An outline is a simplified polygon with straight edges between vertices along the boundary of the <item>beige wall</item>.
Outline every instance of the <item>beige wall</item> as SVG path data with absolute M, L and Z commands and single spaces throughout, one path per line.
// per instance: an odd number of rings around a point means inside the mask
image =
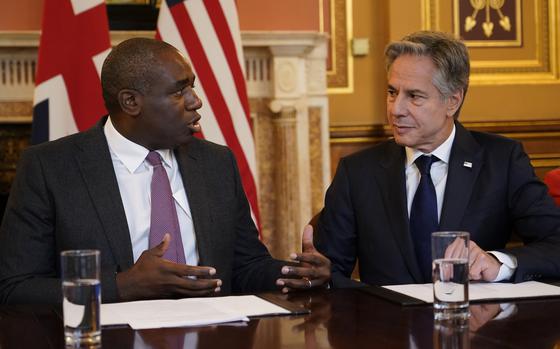
M 378 1 L 362 0 L 353 0 L 352 14 L 353 18 L 353 38 L 370 38 L 370 52 L 368 56 L 354 58 L 354 86 L 353 93 L 332 94 L 329 96 L 330 122 L 332 126 L 345 125 L 364 125 L 384 123 L 385 117 L 385 77 L 383 51 L 388 35 L 388 9 L 387 0 Z
M 431 0 L 353 0 L 353 17 L 354 37 L 369 37 L 371 48 L 368 57 L 354 57 L 354 92 L 350 94 L 338 94 L 329 96 L 331 126 L 368 125 L 385 123 L 385 75 L 383 65 L 383 48 L 389 41 L 398 39 L 408 33 L 422 29 L 425 22 L 422 13 L 424 6 L 431 4 L 438 4 L 438 19 L 434 27 L 447 31 L 452 30 L 452 1 Z M 507 81 L 498 83 L 499 75 L 495 81 L 492 75 L 481 82 L 472 82 L 461 117 L 465 121 L 560 120 L 560 79 L 545 81 L 539 78 L 525 83 Z M 559 31 L 558 11 L 560 0 L 542 1 L 522 1 L 522 10 L 524 30 L 523 48 L 470 48 L 471 60 L 476 61 L 492 59 L 497 61 L 534 56 L 538 45 L 542 44 L 542 38 L 535 39 L 535 33 L 544 21 L 538 10 L 551 3 L 556 5 L 556 13 L 550 17 L 556 21 L 550 25 L 550 29 Z M 551 43 L 550 57 L 560 57 L 560 44 L 557 36 L 556 41 Z M 557 61 L 556 70 L 560 70 Z
M 319 31 L 319 0 L 237 0 L 238 8 L 239 12 L 240 26 L 242 30 L 287 30 L 310 31 Z
M 428 3 L 440 3 L 440 18 L 438 26 L 445 30 L 449 30 L 451 25 L 451 1 L 431 0 L 352 0 L 353 36 L 370 38 L 370 54 L 364 57 L 355 57 L 353 73 L 354 81 L 353 93 L 333 94 L 329 97 L 330 107 L 330 121 L 332 126 L 384 124 L 385 119 L 385 79 L 383 49 L 389 40 L 397 39 L 410 32 L 421 29 L 423 24 L 422 5 Z M 484 85 L 472 83 L 461 118 L 468 121 L 560 119 L 560 80 L 545 83 L 537 81 L 526 83 Z M 319 30 L 319 0 L 238 0 L 240 21 L 242 30 Z M 3 2 L 3 11 L 0 11 L 0 30 L 36 30 L 40 28 L 41 11 L 43 0 L 20 0 Z M 533 33 L 537 16 L 531 8 L 551 1 L 557 5 L 555 17 L 556 22 L 552 24 L 558 31 L 558 0 L 523 1 L 524 24 L 529 34 Z M 485 59 L 490 56 L 501 56 L 505 59 L 513 55 L 519 55 L 524 52 L 513 49 L 479 48 L 471 50 L 471 56 L 475 59 Z M 527 50 L 537 46 L 533 35 L 525 35 L 523 45 Z M 560 58 L 560 44 L 556 42 L 553 51 Z
M 237 0 L 239 11 L 240 26 L 242 30 L 288 30 L 319 31 L 319 0 Z M 16 1 L 3 1 L 0 13 L 0 30 L 39 30 L 40 28 L 43 0 L 18 0 Z
M 19 0 L 15 1 L 2 1 L 2 11 L 0 11 L 0 31 L 15 30 L 38 30 L 40 27 L 42 12 L 43 0 Z

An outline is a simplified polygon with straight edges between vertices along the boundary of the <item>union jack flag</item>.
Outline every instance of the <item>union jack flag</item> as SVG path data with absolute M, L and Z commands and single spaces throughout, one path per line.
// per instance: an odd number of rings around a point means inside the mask
M 254 221 L 259 227 L 259 211 L 257 201 L 257 174 L 255 150 L 244 71 L 243 54 L 235 0 L 164 0 L 161 4 L 158 20 L 156 37 L 171 44 L 181 51 L 191 63 L 199 85 L 196 90 L 203 103 L 200 113 L 203 117 L 200 121 L 203 137 L 218 144 L 227 145 L 233 152 L 237 160 L 244 189 L 249 201 Z
M 96 123 L 106 112 L 101 94 L 100 73 L 102 64 L 111 49 L 108 23 L 104 0 L 45 0 L 37 68 L 32 130 L 32 143 L 36 144 L 87 129 Z

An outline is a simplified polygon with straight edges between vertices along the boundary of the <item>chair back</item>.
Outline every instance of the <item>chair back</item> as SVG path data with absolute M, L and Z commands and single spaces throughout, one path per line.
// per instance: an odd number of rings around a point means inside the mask
M 549 191 L 550 195 L 554 198 L 555 201 L 557 206 L 560 206 L 560 168 L 557 168 L 546 173 L 544 179 L 545 184 L 548 186 Z

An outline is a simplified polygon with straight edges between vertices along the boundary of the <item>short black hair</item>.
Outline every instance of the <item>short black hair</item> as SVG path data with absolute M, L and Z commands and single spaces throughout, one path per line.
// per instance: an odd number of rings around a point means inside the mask
M 124 89 L 132 89 L 144 94 L 148 92 L 156 71 L 156 67 L 159 63 L 158 59 L 159 54 L 171 50 L 177 51 L 172 45 L 158 40 L 147 38 L 133 38 L 124 41 L 114 47 L 104 62 L 101 73 L 101 83 L 103 96 L 106 108 L 109 112 L 114 111 L 120 108 L 118 101 L 118 92 Z

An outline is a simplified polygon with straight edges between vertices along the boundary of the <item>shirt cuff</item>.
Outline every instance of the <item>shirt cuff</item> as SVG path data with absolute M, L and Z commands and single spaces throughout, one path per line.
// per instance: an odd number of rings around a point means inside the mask
M 500 268 L 497 277 L 492 282 L 497 282 L 506 280 L 510 280 L 514 273 L 517 267 L 517 261 L 515 256 L 507 254 L 502 252 L 494 251 L 487 251 L 491 254 L 502 264 Z
M 517 308 L 516 304 L 512 303 L 500 303 L 500 308 L 501 310 L 499 314 L 495 316 L 493 320 L 500 320 L 509 318 L 515 314 L 517 313 Z

